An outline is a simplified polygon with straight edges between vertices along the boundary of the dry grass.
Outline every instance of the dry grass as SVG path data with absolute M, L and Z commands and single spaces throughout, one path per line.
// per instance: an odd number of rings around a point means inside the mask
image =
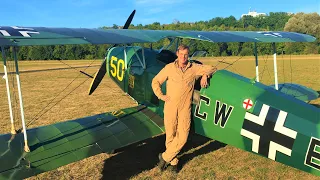
M 157 162 L 156 154 L 164 149 L 164 136 L 159 136 L 140 144 L 136 144 L 120 150 L 111 155 L 105 154 L 100 154 L 36 176 L 29 179 L 316 179 L 316 177 L 304 172 L 238 149 L 230 146 L 224 146 L 217 142 L 193 134 L 183 151 L 181 159 L 182 168 L 177 175 L 167 171 L 162 173 L 154 166 Z M 28 127 L 40 126 L 104 112 L 110 111 L 135 105 L 134 101 L 123 93 L 109 78 L 105 78 L 100 86 L 93 95 L 88 96 L 87 92 L 91 80 L 81 74 L 65 92 L 60 94 L 53 102 L 57 102 L 64 96 L 82 83 L 83 84 Z M 25 115 L 27 123 L 70 83 L 73 79 L 79 75 L 75 70 L 62 70 L 58 71 L 51 71 L 27 73 L 21 73 L 21 81 L 23 93 Z M 319 55 L 311 56 L 292 56 L 290 61 L 290 56 L 278 57 L 278 68 L 279 82 L 292 82 L 297 83 L 305 85 L 319 91 L 320 87 L 319 77 L 320 65 Z M 3 79 L 0 83 L 1 90 L 0 95 L 0 118 L 0 133 L 9 132 L 9 117 L 5 87 L 5 83 Z M 250 78 L 255 78 L 255 68 L 254 57 L 243 57 L 229 69 Z M 272 56 L 260 58 L 260 72 L 264 71 L 261 81 L 267 84 L 273 84 L 273 65 Z M 47 61 L 43 63 L 35 62 L 20 62 L 20 70 L 27 70 L 66 67 L 55 61 Z M 207 64 L 216 65 L 218 60 L 224 59 L 220 58 L 204 58 L 200 60 Z M 64 61 L 73 66 L 81 66 L 90 64 L 90 61 Z M 98 67 L 86 69 L 92 75 Z M 238 57 L 231 57 L 224 61 L 233 62 Z M 221 63 L 217 66 L 220 70 L 228 65 Z M 320 104 L 320 99 L 311 102 L 315 104 Z M 290 63 L 293 71 L 291 75 L 290 71 Z M 16 123 L 20 128 L 22 123 Z M 94 63 L 96 66 L 102 61 Z
M 19 70 L 22 71 L 34 70 L 45 69 L 66 68 L 68 68 L 69 67 L 65 64 L 72 65 L 72 67 L 87 66 L 91 65 L 92 66 L 100 65 L 101 61 L 102 60 L 95 59 L 97 60 L 65 60 L 57 61 L 59 60 L 54 61 L 50 60 L 46 60 L 40 61 L 42 60 L 36 61 L 19 61 Z M 9 71 L 9 67 L 12 71 L 15 71 L 14 66 L 14 62 L 12 61 L 8 61 L 7 63 L 7 67 Z M 0 68 L 0 73 L 2 73 L 4 72 L 3 68 Z

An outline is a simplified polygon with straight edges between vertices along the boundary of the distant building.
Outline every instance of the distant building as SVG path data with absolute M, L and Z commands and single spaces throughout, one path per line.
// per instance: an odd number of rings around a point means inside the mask
M 244 16 L 251 16 L 255 17 L 260 16 L 265 16 L 268 14 L 264 13 L 258 13 L 255 11 L 253 11 L 249 10 L 248 14 L 243 14 L 242 13 L 241 18 Z

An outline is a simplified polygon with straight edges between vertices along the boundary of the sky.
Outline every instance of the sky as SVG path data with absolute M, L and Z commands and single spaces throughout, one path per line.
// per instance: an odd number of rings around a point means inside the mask
M 182 22 L 187 22 L 206 21 L 216 17 L 228 17 L 232 15 L 238 19 L 244 14 L 248 13 L 249 9 L 257 11 L 259 13 L 282 12 L 287 12 L 296 13 L 301 12 L 308 13 L 315 12 L 320 14 L 320 0 L 269 0 L 265 1 L 243 0 L 155 0 L 27 0 L 1 0 L 0 5 L 0 26 L 49 27 L 89 28 L 96 28 L 104 26 L 111 26 L 115 24 L 123 26 L 130 13 L 135 9 L 136 13 L 134 18 L 132 24 L 136 25 L 141 24 L 143 25 L 158 22 L 161 24 L 167 24 L 171 23 L 175 20 Z

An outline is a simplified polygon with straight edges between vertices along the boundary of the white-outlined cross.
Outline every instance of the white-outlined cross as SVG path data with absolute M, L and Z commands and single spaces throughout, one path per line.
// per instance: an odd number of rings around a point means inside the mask
M 40 34 L 40 33 L 31 28 L 25 28 L 14 26 L 10 26 L 12 27 L 0 27 L 0 33 L 4 36 L 16 36 L 31 37 L 30 33 L 31 34 Z
M 252 140 L 252 151 L 263 155 L 275 161 L 276 156 L 276 152 L 280 152 L 287 155 L 287 156 L 291 156 L 292 148 L 295 138 L 296 140 L 297 132 L 288 128 L 284 126 L 285 121 L 287 116 L 287 112 L 286 112 L 272 108 L 272 111 L 270 111 L 270 106 L 263 104 L 259 116 L 246 112 L 245 116 L 245 120 L 242 128 L 240 134 L 243 136 L 248 138 Z M 271 116 L 277 116 L 277 119 L 267 119 L 268 115 Z

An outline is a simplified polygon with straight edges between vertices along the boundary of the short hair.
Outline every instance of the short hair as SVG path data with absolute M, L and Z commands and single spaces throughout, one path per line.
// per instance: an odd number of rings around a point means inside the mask
M 187 49 L 189 53 L 190 50 L 188 46 L 183 44 L 181 44 L 181 46 L 180 44 L 177 50 L 177 51 L 182 50 L 183 50 Z

